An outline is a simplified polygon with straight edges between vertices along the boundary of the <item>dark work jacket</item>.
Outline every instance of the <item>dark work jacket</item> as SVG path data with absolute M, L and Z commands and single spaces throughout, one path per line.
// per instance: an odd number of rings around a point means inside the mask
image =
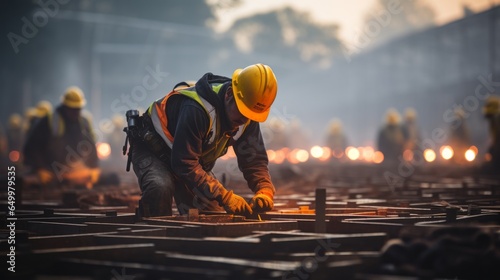
M 45 116 L 33 125 L 31 129 L 24 147 L 25 163 L 35 169 L 45 168 L 55 173 L 70 169 L 76 161 L 81 161 L 86 166 L 90 168 L 94 168 L 98 166 L 98 160 L 93 133 L 90 122 L 87 118 L 81 116 L 78 121 L 69 121 L 62 112 L 63 107 L 59 106 L 52 115 Z M 54 133 L 53 118 L 59 117 L 63 124 L 58 133 Z
M 200 192 L 209 199 L 220 199 L 219 188 L 224 186 L 208 172 L 213 168 L 215 162 L 202 162 L 201 155 L 207 147 L 207 134 L 210 122 L 208 115 L 199 103 L 188 97 L 179 94 L 170 98 L 167 103 L 166 110 L 168 121 L 168 129 L 174 138 L 171 154 L 171 167 L 176 176 L 192 191 Z M 232 137 L 227 143 L 227 147 L 232 146 L 236 154 L 239 168 L 247 182 L 250 189 L 254 192 L 267 188 L 273 193 L 275 192 L 268 169 L 268 159 L 260 129 L 259 123 L 251 121 L 243 133 L 236 141 Z M 224 108 L 224 96 L 231 79 L 207 73 L 197 83 L 195 88 L 198 95 L 202 97 L 216 108 L 218 120 L 221 129 L 216 131 L 215 142 L 234 135 Z M 218 94 L 212 90 L 212 85 L 214 83 L 224 83 Z
M 395 161 L 399 160 L 399 157 L 402 156 L 404 149 L 404 144 L 405 142 L 403 128 L 399 125 L 395 125 L 387 124 L 386 126 L 382 127 L 379 131 L 377 144 L 378 150 L 382 152 L 385 160 L 390 161 Z

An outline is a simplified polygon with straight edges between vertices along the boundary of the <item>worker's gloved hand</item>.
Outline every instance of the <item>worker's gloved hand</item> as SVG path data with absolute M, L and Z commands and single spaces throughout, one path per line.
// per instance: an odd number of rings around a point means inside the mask
M 89 174 L 90 172 L 90 182 L 93 184 L 97 183 L 100 177 L 101 170 L 98 168 L 91 168 Z
M 274 206 L 272 192 L 260 191 L 258 191 L 252 199 L 249 204 L 253 211 L 258 212 L 264 212 L 272 210 Z
M 46 169 L 42 168 L 37 170 L 37 175 L 40 181 L 43 185 L 46 185 L 50 183 L 54 180 L 54 174 L 50 171 Z
M 227 212 L 231 214 L 243 215 L 245 216 L 251 214 L 253 212 L 251 208 L 244 198 L 233 193 L 233 191 L 230 191 L 226 192 L 222 199 L 222 205 Z

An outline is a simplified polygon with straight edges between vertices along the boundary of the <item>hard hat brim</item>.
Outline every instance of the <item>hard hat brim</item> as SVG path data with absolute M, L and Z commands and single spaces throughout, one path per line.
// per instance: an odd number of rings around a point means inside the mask
M 260 122 L 265 122 L 268 117 L 270 113 L 270 108 L 267 110 L 260 113 L 257 113 L 248 109 L 244 103 L 235 96 L 236 104 L 239 111 L 242 115 L 249 119 L 253 121 Z
M 86 104 L 86 100 L 84 96 L 84 94 L 80 88 L 76 86 L 72 86 L 68 88 L 67 88 L 64 95 L 61 97 L 61 101 L 63 105 L 69 108 L 76 109 L 82 109 Z
M 79 102 L 74 102 L 65 100 L 65 102 L 63 99 L 63 105 L 70 108 L 75 109 L 81 109 L 86 105 L 86 101 L 85 99 Z

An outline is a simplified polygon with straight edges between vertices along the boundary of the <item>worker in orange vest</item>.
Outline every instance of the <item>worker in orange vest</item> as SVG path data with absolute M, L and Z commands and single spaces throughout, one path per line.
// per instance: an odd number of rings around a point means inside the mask
M 231 78 L 206 73 L 195 83 L 180 83 L 169 94 L 152 103 L 148 110 L 139 118 L 137 113 L 127 112 L 128 129 L 132 132 L 131 126 L 140 127 L 140 133 L 129 133 L 131 144 L 131 161 L 142 192 L 140 204 L 142 215 L 147 216 L 172 215 L 172 196 L 180 213 L 185 214 L 192 208 L 208 211 L 220 211 L 224 209 L 227 213 L 245 215 L 272 210 L 275 191 L 268 169 L 268 159 L 260 129 L 259 123 L 266 120 L 277 94 L 277 81 L 271 67 L 261 64 L 255 64 L 242 69 L 235 70 Z M 211 171 L 217 159 L 225 154 L 231 145 L 238 159 L 238 165 L 255 196 L 249 201 L 223 186 Z

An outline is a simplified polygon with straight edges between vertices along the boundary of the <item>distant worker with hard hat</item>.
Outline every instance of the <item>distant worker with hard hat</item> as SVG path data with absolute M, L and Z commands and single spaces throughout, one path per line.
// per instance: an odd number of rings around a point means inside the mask
M 36 172 L 42 185 L 57 185 L 65 181 L 70 183 L 83 184 L 88 186 L 96 183 L 100 174 L 93 130 L 90 118 L 82 114 L 82 109 L 86 103 L 85 97 L 81 89 L 77 87 L 69 87 L 62 97 L 61 104 L 52 112 L 48 111 L 46 116 L 45 116 L 35 123 L 33 128 L 31 129 L 24 147 L 25 159 L 25 163 Z
M 29 132 L 34 123 L 39 119 L 38 116 L 38 112 L 37 108 L 33 107 L 30 107 L 25 110 L 24 115 L 22 127 L 24 136 L 25 134 L 26 136 Z
M 454 154 L 452 160 L 457 163 L 466 163 L 465 153 L 473 144 L 471 134 L 467 122 L 466 112 L 462 108 L 458 107 L 454 109 L 454 115 L 455 121 L 451 123 L 448 132 L 449 137 L 446 143 L 451 146 L 454 151 Z
M 391 164 L 398 163 L 401 159 L 403 154 L 405 142 L 405 136 L 403 128 L 401 124 L 401 119 L 400 115 L 396 109 L 391 108 L 387 110 L 385 117 L 385 124 L 379 129 L 377 141 L 377 147 L 379 151 L 383 153 L 384 157 L 384 162 Z
M 52 104 L 49 101 L 45 100 L 42 100 L 38 102 L 36 108 L 40 117 L 43 117 L 53 112 Z
M 403 125 L 402 123 L 405 139 L 405 150 L 416 151 L 421 139 L 420 130 L 417 123 L 417 111 L 413 108 L 407 108 L 405 111 Z
M 145 216 L 172 215 L 172 196 L 181 215 L 186 214 L 192 207 L 204 211 L 225 211 L 232 214 L 246 215 L 267 211 L 273 209 L 273 198 L 275 191 L 268 169 L 268 159 L 260 129 L 259 123 L 266 120 L 277 94 L 277 80 L 271 68 L 263 64 L 255 64 L 242 69 L 235 70 L 231 78 L 206 73 L 193 85 L 189 83 L 179 83 L 169 94 L 152 103 L 146 113 L 139 118 L 137 112 L 127 111 L 128 134 L 131 139 L 131 161 L 142 192 L 139 211 Z M 231 145 L 234 149 L 240 169 L 254 195 L 249 201 L 233 192 L 216 179 L 211 171 L 217 159 L 225 154 Z M 131 132 L 138 128 L 138 133 Z
M 29 135 L 30 131 L 34 126 L 35 123 L 42 119 L 47 115 L 52 113 L 52 105 L 49 101 L 43 100 L 37 103 L 36 107 L 32 108 L 29 108 L 25 114 L 26 116 L 24 125 L 25 135 Z
M 325 139 L 325 145 L 331 149 L 334 156 L 331 158 L 335 158 L 335 156 L 342 155 L 345 150 L 348 146 L 348 142 L 347 137 L 343 130 L 342 123 L 339 119 L 333 119 L 329 123 Z

